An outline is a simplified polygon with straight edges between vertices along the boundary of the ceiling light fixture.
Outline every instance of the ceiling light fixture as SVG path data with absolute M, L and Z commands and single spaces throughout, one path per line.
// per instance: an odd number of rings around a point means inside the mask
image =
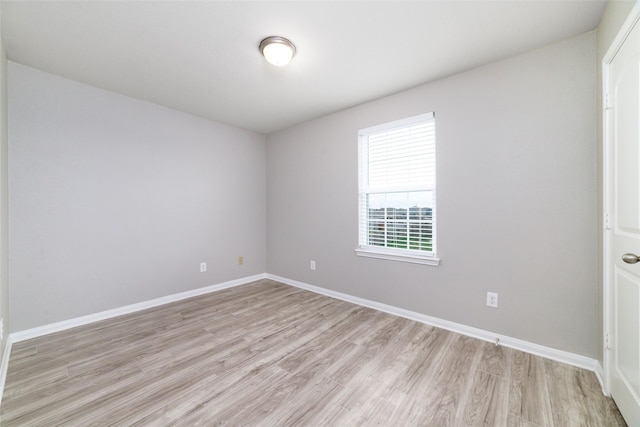
M 292 42 L 283 37 L 277 36 L 271 36 L 262 40 L 259 45 L 259 50 L 268 62 L 276 66 L 284 66 L 288 64 L 295 55 L 296 49 Z

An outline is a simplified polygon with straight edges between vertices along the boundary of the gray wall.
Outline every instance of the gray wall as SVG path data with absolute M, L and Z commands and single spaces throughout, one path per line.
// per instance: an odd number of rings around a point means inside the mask
M 267 271 L 273 274 L 471 326 L 590 357 L 597 356 L 597 275 L 596 120 L 596 33 L 590 33 L 290 128 L 267 137 L 267 254 Z M 358 257 L 353 253 L 358 241 L 357 218 L 357 131 L 366 127 L 430 111 L 436 113 L 438 240 L 441 266 L 434 267 Z M 499 310 L 485 307 L 486 291 L 499 292 Z M 309 271 L 310 259 L 317 261 L 317 271 Z
M 635 1 L 625 1 L 617 0 L 608 2 L 603 16 L 600 22 L 597 32 L 597 117 L 598 129 L 597 133 L 598 153 L 598 205 L 602 213 L 603 199 L 603 120 L 602 79 L 602 61 L 608 49 L 634 5 Z M 602 256 L 598 257 L 598 335 L 599 339 L 598 346 L 598 359 L 602 366 L 604 349 L 603 336 L 603 267 Z M 603 250 L 603 217 L 598 215 L 598 241 L 599 255 Z
M 11 331 L 18 331 L 201 287 L 266 272 L 266 230 L 265 138 L 261 135 L 212 122 L 152 104 L 91 87 L 11 62 L 9 66 L 9 189 L 11 269 L 10 273 Z M 208 262 L 208 273 L 199 273 L 200 261 Z M 244 256 L 245 264 L 238 266 L 237 256 Z
M 10 320 L 9 311 L 9 261 L 8 244 L 9 240 L 8 213 L 8 126 L 7 89 L 7 57 L 1 39 L 0 41 L 0 319 L 3 319 L 3 338 L 0 342 L 0 360 L 2 360 L 8 333 Z

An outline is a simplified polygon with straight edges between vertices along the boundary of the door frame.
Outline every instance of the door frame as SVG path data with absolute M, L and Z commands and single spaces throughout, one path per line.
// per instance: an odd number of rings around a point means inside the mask
M 610 395 L 611 375 L 611 359 L 609 349 L 609 340 L 611 328 L 613 324 L 612 293 L 611 275 L 613 267 L 611 261 L 611 236 L 612 232 L 609 217 L 613 200 L 612 188 L 614 167 L 613 163 L 612 142 L 609 137 L 610 123 L 609 104 L 608 94 L 609 90 L 610 64 L 618 52 L 636 24 L 640 25 L 640 0 L 637 0 L 631 11 L 624 22 L 603 58 L 602 63 L 602 113 L 603 159 L 602 163 L 603 177 L 603 217 L 603 245 L 602 249 L 603 297 L 602 305 L 603 313 L 603 335 L 602 339 L 603 359 L 603 373 L 602 384 L 604 393 L 608 396 Z

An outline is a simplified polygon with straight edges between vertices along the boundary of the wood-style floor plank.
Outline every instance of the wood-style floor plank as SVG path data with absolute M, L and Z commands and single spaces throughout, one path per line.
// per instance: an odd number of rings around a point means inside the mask
M 547 386 L 544 363 L 543 359 L 530 354 L 518 351 L 514 351 L 511 367 L 511 377 L 509 407 L 509 412 L 524 420 L 528 421 L 541 426 L 549 426 L 554 425 L 549 394 Z
M 593 373 L 545 359 L 271 281 L 263 280 L 14 344 L 0 412 L 1 426 L 190 426 L 199 425 L 262 426 L 370 426 L 502 426 L 525 427 L 584 425 L 615 427 L 626 425 L 612 400 L 604 397 Z
M 460 406 L 462 412 L 458 414 L 458 419 L 462 419 L 463 425 L 470 426 L 502 426 L 507 425 L 508 407 L 508 394 L 509 386 L 508 379 L 476 369 L 473 377 L 471 380 L 471 386 L 464 406 Z

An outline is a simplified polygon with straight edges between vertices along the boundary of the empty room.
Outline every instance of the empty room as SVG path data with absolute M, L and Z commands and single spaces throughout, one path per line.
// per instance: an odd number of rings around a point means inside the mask
M 0 1 L 0 426 L 353 426 L 640 426 L 640 2 L 611 0 L 397 1 L 4 1 Z

